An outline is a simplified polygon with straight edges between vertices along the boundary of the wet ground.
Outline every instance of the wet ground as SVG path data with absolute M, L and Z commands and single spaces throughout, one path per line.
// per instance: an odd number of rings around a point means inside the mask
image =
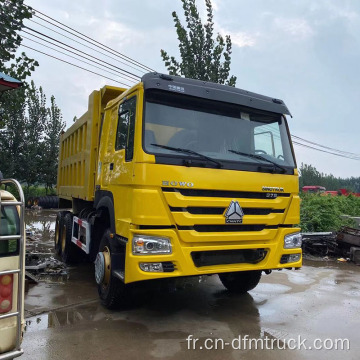
M 225 290 L 216 276 L 208 277 L 206 281 L 174 292 L 162 291 L 145 298 L 143 303 L 121 311 L 110 311 L 99 305 L 92 264 L 84 264 L 68 269 L 66 275 L 52 275 L 42 276 L 40 284 L 31 286 L 25 300 L 25 305 L 27 325 L 23 343 L 25 353 L 22 359 L 175 359 L 314 359 L 359 359 L 360 347 L 360 268 L 350 263 L 339 263 L 335 261 L 315 261 L 307 260 L 300 271 L 282 271 L 263 276 L 260 284 L 246 296 L 232 295 Z M 34 233 L 32 247 L 42 252 L 52 252 L 54 224 L 56 213 L 52 211 L 28 212 L 27 223 Z M 314 339 L 326 340 L 325 347 L 330 347 L 333 340 L 341 338 L 350 340 L 350 350 L 314 350 Z M 237 350 L 243 343 L 232 339 L 247 338 L 262 339 L 264 349 L 274 340 L 274 350 L 260 350 L 261 343 L 255 351 L 255 342 L 251 343 L 253 349 Z M 300 350 L 291 350 L 288 345 L 293 345 L 292 338 L 298 340 L 300 335 Z M 190 334 L 198 342 L 188 340 Z M 214 349 L 216 338 L 217 342 L 218 350 Z M 214 348 L 207 351 L 206 346 Z M 305 350 L 304 346 L 313 348 Z

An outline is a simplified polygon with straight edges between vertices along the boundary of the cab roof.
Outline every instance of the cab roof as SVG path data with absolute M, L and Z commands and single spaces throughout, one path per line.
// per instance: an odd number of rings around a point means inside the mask
M 226 85 L 205 81 L 185 78 L 177 76 L 169 75 L 154 72 L 145 74 L 142 78 L 143 85 L 145 90 L 152 88 L 193 96 L 204 98 L 212 100 L 226 102 L 280 114 L 286 114 L 291 116 L 290 111 L 282 100 L 262 95 Z

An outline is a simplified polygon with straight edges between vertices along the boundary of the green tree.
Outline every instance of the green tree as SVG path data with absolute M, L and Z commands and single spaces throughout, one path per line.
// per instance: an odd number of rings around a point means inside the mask
M 344 188 L 351 192 L 356 192 L 360 193 L 360 177 L 356 178 L 354 177 L 348 178 L 344 178 L 336 177 L 331 174 L 320 173 L 316 168 L 311 165 L 305 164 L 302 163 L 299 169 L 300 178 L 299 179 L 299 183 L 300 189 L 306 185 L 312 185 L 325 186 L 326 190 L 333 191 L 337 191 Z
M 299 181 L 300 189 L 304 186 L 309 186 L 313 185 L 322 186 L 320 183 L 321 175 L 316 169 L 316 168 L 311 165 L 305 164 L 302 163 L 299 169 L 300 177 Z
M 9 99 L 8 95 L 10 92 L 2 94 L 1 100 L 7 105 L 5 106 L 0 106 L 1 119 L 6 119 L 6 126 L 2 129 L 0 129 L 0 159 L 1 169 L 0 169 L 5 177 L 13 177 L 17 179 L 21 179 L 22 175 L 21 161 L 20 160 L 21 156 L 24 152 L 24 143 L 25 123 L 26 113 L 25 88 L 12 91 L 12 95 Z
M 28 84 L 26 80 L 38 65 L 37 61 L 28 57 L 24 52 L 16 58 L 15 54 L 22 41 L 19 31 L 24 27 L 23 21 L 32 17 L 34 10 L 24 4 L 24 0 L 0 0 L 0 71 L 24 82 L 25 86 L 14 91 L 2 93 L 0 97 L 0 159 L 1 169 L 6 177 L 14 177 L 27 184 L 27 188 L 34 184 L 45 183 L 48 188 L 56 183 L 56 175 L 58 144 L 60 133 L 64 127 L 60 110 L 56 105 L 54 97 L 51 98 L 51 106 L 47 109 L 46 102 L 46 97 L 41 87 L 37 88 L 34 83 Z
M 5 127 L 0 132 L 0 159 L 1 169 L 5 177 L 14 177 L 22 182 L 26 183 L 26 193 L 32 185 L 45 184 L 47 189 L 51 189 L 56 182 L 59 141 L 60 134 L 63 130 L 65 125 L 62 119 L 61 111 L 56 104 L 54 97 L 52 95 L 50 107 L 47 107 L 46 98 L 45 94 L 42 88 L 37 88 L 32 81 L 30 85 L 19 92 L 13 91 L 19 97 L 14 97 L 12 102 L 8 109 L 11 113 Z
M 211 0 L 205 0 L 207 16 L 206 24 L 202 24 L 196 4 L 195 0 L 181 0 L 187 27 L 183 26 L 176 12 L 172 13 L 179 42 L 179 46 L 181 61 L 176 60 L 174 56 L 169 56 L 166 51 L 161 50 L 161 56 L 168 70 L 170 75 L 182 75 L 186 77 L 235 86 L 236 82 L 236 77 L 232 75 L 229 79 L 231 59 L 232 45 L 230 36 L 226 34 L 225 39 L 219 34 L 214 38 L 214 33 L 213 10 Z
M 46 97 L 41 87 L 37 89 L 33 81 L 32 81 L 27 91 L 27 115 L 25 118 L 25 131 L 23 135 L 24 139 L 24 150 L 20 157 L 22 172 L 23 172 L 21 178 L 27 184 L 27 188 L 40 182 L 42 168 L 41 167 L 42 159 L 44 155 L 44 146 L 43 142 L 44 138 L 44 128 L 48 112 L 46 105 Z
M 23 0 L 0 0 L 0 18 L 1 22 L 0 31 L 0 72 L 3 72 L 20 80 L 25 80 L 38 65 L 37 61 L 28 57 L 24 52 L 17 58 L 15 57 L 16 49 L 20 46 L 22 39 L 18 32 L 24 27 L 23 22 L 24 19 L 30 19 L 33 13 L 31 8 L 25 5 Z
M 32 9 L 24 4 L 24 0 L 0 0 L 0 19 L 1 23 L 0 30 L 0 71 L 6 74 L 16 78 L 24 82 L 38 64 L 36 60 L 29 58 L 23 51 L 19 57 L 15 57 L 16 50 L 20 46 L 22 39 L 18 33 L 23 27 L 23 20 L 28 19 L 32 17 Z M 15 91 L 8 91 L 0 95 L 0 130 L 9 122 L 19 121 L 25 117 L 19 117 L 24 108 L 26 89 L 22 88 Z M 14 162 L 13 164 L 17 169 L 18 167 Z M 17 146 L 14 142 L 13 146 Z M 10 128 L 13 126 L 10 123 Z
M 57 181 L 57 175 L 58 159 L 59 147 L 60 135 L 65 127 L 65 123 L 62 117 L 61 112 L 56 103 L 53 95 L 51 98 L 51 105 L 48 111 L 47 117 L 45 122 L 44 133 L 44 150 L 42 166 L 42 181 L 45 185 L 47 191 L 52 189 L 53 185 L 55 185 Z

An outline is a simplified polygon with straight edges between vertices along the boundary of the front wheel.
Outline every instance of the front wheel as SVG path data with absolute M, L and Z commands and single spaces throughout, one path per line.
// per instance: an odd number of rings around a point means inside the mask
M 240 272 L 226 273 L 218 274 L 221 282 L 229 291 L 234 293 L 243 294 L 255 288 L 258 284 L 261 278 L 261 271 L 256 270 L 254 271 L 244 271 Z
M 127 305 L 129 303 L 130 291 L 129 285 L 125 285 L 120 279 L 113 275 L 111 263 L 111 254 L 115 251 L 111 245 L 110 236 L 110 230 L 106 230 L 102 237 L 100 244 L 98 253 L 95 262 L 95 276 L 98 287 L 98 291 L 102 305 L 109 309 L 113 309 L 123 305 Z

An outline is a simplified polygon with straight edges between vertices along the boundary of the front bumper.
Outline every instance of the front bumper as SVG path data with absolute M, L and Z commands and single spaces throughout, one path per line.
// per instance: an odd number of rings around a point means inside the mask
M 276 237 L 272 240 L 256 240 L 252 239 L 248 241 L 221 241 L 221 234 L 218 234 L 219 241 L 213 241 L 209 242 L 203 241 L 187 243 L 180 240 L 176 229 L 169 229 L 140 230 L 136 229 L 131 230 L 131 236 L 127 245 L 125 265 L 125 283 L 162 278 L 203 275 L 230 272 L 256 270 L 263 270 L 289 268 L 300 268 L 302 265 L 302 257 L 299 261 L 291 263 L 281 263 L 281 259 L 283 255 L 294 254 L 301 254 L 301 248 L 287 249 L 283 248 L 284 240 L 284 236 L 291 233 L 299 232 L 299 228 L 278 228 Z M 206 266 L 196 266 L 192 254 L 196 252 L 202 252 L 226 250 L 245 250 L 248 249 L 254 250 L 263 248 L 266 254 L 260 262 L 252 263 L 246 262 L 231 264 L 223 264 Z M 170 238 L 172 243 L 172 254 L 164 255 L 133 255 L 131 243 L 133 234 L 139 234 L 166 237 Z M 140 269 L 140 263 L 173 263 L 175 269 L 170 272 L 146 272 Z

